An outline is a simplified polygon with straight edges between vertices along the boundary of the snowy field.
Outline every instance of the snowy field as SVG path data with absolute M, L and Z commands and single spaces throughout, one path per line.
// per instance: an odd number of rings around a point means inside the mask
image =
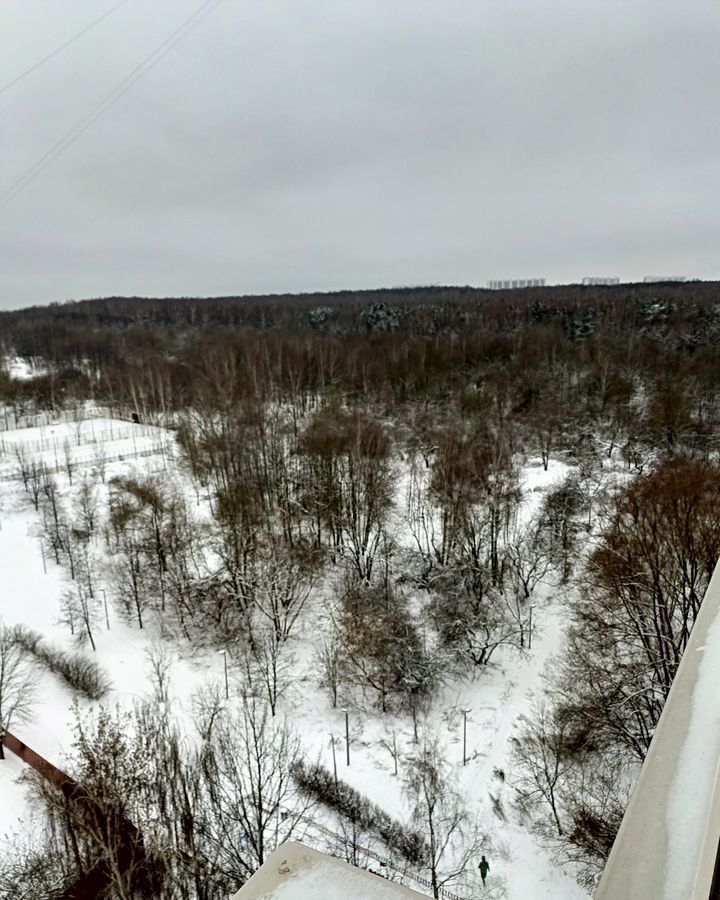
M 588 895 L 574 881 L 573 872 L 559 867 L 519 818 L 514 802 L 511 742 L 521 716 L 532 708 L 533 695 L 542 693 L 542 671 L 563 643 L 562 596 L 542 583 L 534 596 L 534 625 L 531 653 L 503 646 L 490 666 L 473 680 L 455 681 L 444 688 L 431 713 L 447 757 L 456 767 L 459 787 L 488 837 L 484 851 L 492 865 L 485 896 L 510 900 L 580 900 Z M 0 460 L 0 570 L 2 577 L 0 616 L 6 625 L 23 624 L 40 632 L 49 642 L 70 649 L 77 649 L 66 625 L 61 624 L 61 596 L 70 576 L 40 545 L 40 514 L 31 507 L 18 474 L 18 452 L 42 463 L 55 473 L 62 494 L 71 499 L 81 473 L 94 478 L 101 508 L 107 509 L 107 481 L 116 474 L 150 473 L 159 479 L 182 478 L 172 451 L 172 435 L 160 429 L 114 420 L 96 419 L 2 432 Z M 336 739 L 339 775 L 392 815 L 404 819 L 408 812 L 400 778 L 393 774 L 393 761 L 380 742 L 394 728 L 402 748 L 409 748 L 413 732 L 409 720 L 354 707 L 347 712 L 351 735 L 350 766 L 346 765 L 344 751 L 345 715 L 341 709 L 332 709 L 326 691 L 319 689 L 313 643 L 326 615 L 321 595 L 306 610 L 299 632 L 293 636 L 294 667 L 291 691 L 283 696 L 281 713 L 288 716 L 302 738 L 308 759 L 318 759 L 332 769 L 332 739 Z M 120 620 L 109 603 L 109 630 L 103 620 L 96 632 L 96 659 L 109 674 L 113 685 L 103 705 L 131 707 L 136 699 L 150 697 L 147 651 L 161 637 L 156 623 L 140 631 Z M 49 674 L 38 675 L 39 699 L 31 722 L 14 728 L 19 737 L 62 768 L 71 738 L 73 696 Z M 209 680 L 222 685 L 224 658 L 216 652 L 200 652 L 183 643 L 173 643 L 171 713 L 180 720 L 189 719 L 191 693 Z M 0 844 L 28 814 L 20 763 L 11 754 L 0 765 Z M 552 460 L 547 472 L 537 463 L 523 469 L 523 517 L 538 507 L 544 492 L 566 474 L 566 465 Z M 240 674 L 235 660 L 228 658 L 230 701 L 239 695 Z M 99 447 L 103 454 L 105 483 L 95 476 Z M 463 720 L 466 716 L 467 763 L 463 766 Z M 69 484 L 66 453 L 74 483 Z M 81 709 L 93 705 L 80 700 Z M 204 510 L 198 497 L 198 515 Z M 188 484 L 188 496 L 196 497 Z

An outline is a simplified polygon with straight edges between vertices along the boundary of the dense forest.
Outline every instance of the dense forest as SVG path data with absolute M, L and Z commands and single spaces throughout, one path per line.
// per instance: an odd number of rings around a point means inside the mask
M 334 392 L 383 413 L 424 409 L 435 425 L 458 414 L 488 423 L 490 417 L 512 420 L 513 430 L 547 443 L 563 430 L 578 435 L 588 428 L 622 436 L 628 446 L 647 441 L 671 451 L 679 444 L 693 443 L 697 452 L 713 444 L 718 363 L 716 349 L 720 328 L 720 285 L 714 283 L 573 286 L 493 292 L 469 288 L 426 288 L 300 296 L 197 299 L 106 298 L 0 313 L 0 338 L 6 351 L 42 365 L 45 375 L 2 387 L 4 396 L 21 407 L 25 402 L 44 408 L 87 397 L 125 405 L 147 418 L 218 398 L 290 399 L 301 406 Z M 642 389 L 643 416 L 627 415 Z
M 0 313 L 0 351 L 6 359 L 23 359 L 34 374 L 21 379 L 0 368 L 0 404 L 14 423 L 42 411 L 71 413 L 90 401 L 132 421 L 173 430 L 182 465 L 177 480 L 114 476 L 103 514 L 69 459 L 48 474 L 18 452 L 17 469 L 29 503 L 42 514 L 47 545 L 77 583 L 92 584 L 92 553 L 102 554 L 117 609 L 139 631 L 155 620 L 174 641 L 231 649 L 256 694 L 231 723 L 215 724 L 221 699 L 205 697 L 197 711 L 206 749 L 188 757 L 181 734 L 156 712 L 136 708 L 132 725 L 108 716 L 92 724 L 79 721 L 75 773 L 109 809 L 143 820 L 149 855 L 135 871 L 117 871 L 113 897 L 217 898 L 246 879 L 263 859 L 280 802 L 293 808 L 284 833 L 316 803 L 333 808 L 342 821 L 376 834 L 426 873 L 435 897 L 445 884 L 460 885 L 477 845 L 436 743 L 422 738 L 439 689 L 450 678 L 475 678 L 494 664 L 503 648 L 526 654 L 533 636 L 528 614 L 541 585 L 563 599 L 565 641 L 514 741 L 512 780 L 518 807 L 556 854 L 574 864 L 584 885 L 594 884 L 609 851 L 720 550 L 720 282 L 542 287 L 509 291 L 438 287 L 262 297 L 97 299 Z M 313 596 L 322 589 L 328 607 L 317 647 L 318 683 L 335 708 L 349 697 L 376 713 L 405 715 L 418 750 L 407 765 L 406 789 L 413 802 L 412 828 L 403 829 L 302 756 L 295 736 L 275 718 L 289 677 L 288 650 Z M 18 884 L 32 870 L 37 885 L 57 884 L 90 867 L 97 851 L 40 783 L 34 788 L 47 816 L 43 861 L 24 845 L 0 871 L 0 886 Z M 261 750 L 274 795 L 272 808 L 231 809 L 222 786 L 249 777 L 244 769 Z M 522 518 L 521 468 L 531 460 L 544 469 L 559 459 L 568 471 L 529 517 Z M 76 587 L 66 599 L 65 616 L 93 646 L 93 588 Z M 115 780 L 108 761 L 126 752 L 123 733 L 156 734 L 157 754 L 151 762 L 131 754 L 131 766 Z M 10 654 L 42 655 L 32 634 L 7 629 L 0 634 Z M 209 520 L 199 524 L 186 485 L 209 501 Z M 155 659 L 155 691 L 164 703 L 167 667 L 161 655 Z M 154 767 L 175 773 L 174 784 L 153 795 Z M 74 497 L 72 510 L 53 480 L 61 474 Z M 425 842 L 436 831 L 448 830 L 442 852 Z M 397 773 L 400 754 L 394 738 L 386 743 Z M 118 849 L 106 835 L 103 852 L 109 860 Z M 95 481 L 105 483 L 105 467 L 97 465 Z

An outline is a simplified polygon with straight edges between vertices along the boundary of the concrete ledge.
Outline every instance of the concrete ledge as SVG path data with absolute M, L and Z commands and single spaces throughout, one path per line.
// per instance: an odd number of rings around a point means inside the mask
M 720 680 L 718 676 L 720 657 L 720 563 L 714 572 L 674 680 L 636 785 L 595 896 L 596 900 L 709 900 L 720 835 Z
M 336 858 L 319 852 L 296 842 L 287 842 L 276 849 L 261 867 L 231 900 L 311 900 L 398 900 L 412 898 L 416 900 L 425 896 L 375 874 L 354 867 Z

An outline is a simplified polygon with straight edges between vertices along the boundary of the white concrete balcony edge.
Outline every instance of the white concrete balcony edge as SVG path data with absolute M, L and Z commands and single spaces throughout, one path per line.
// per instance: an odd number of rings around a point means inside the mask
M 595 896 L 596 900 L 706 900 L 710 897 L 720 836 L 720 563 L 714 571 L 638 779 Z

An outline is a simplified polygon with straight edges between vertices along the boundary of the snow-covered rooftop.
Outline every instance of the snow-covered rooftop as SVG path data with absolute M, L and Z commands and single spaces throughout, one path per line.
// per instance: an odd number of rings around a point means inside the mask
M 231 900 L 339 900 L 399 900 L 403 898 L 418 898 L 424 896 L 375 874 L 358 869 L 342 861 L 314 850 L 296 842 L 288 842 L 276 849 L 263 865 Z

